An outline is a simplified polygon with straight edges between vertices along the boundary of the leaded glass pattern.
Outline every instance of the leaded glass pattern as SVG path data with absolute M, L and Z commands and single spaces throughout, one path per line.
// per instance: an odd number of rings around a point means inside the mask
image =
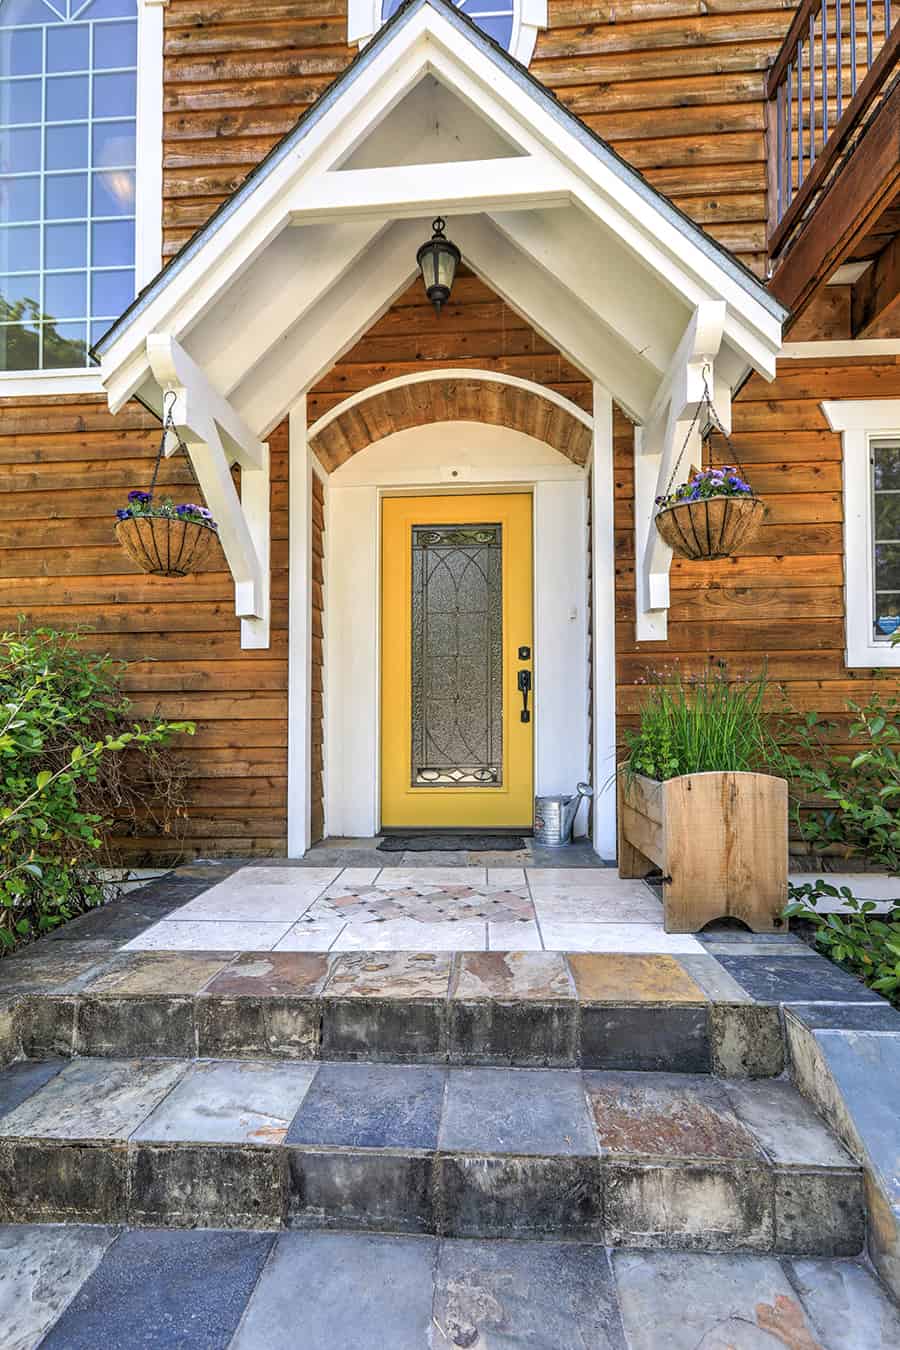
M 900 442 L 882 442 L 873 444 L 871 453 L 872 471 L 873 524 L 874 637 L 885 641 L 900 625 Z
M 137 22 L 136 0 L 0 0 L 0 371 L 82 367 L 88 365 L 88 350 L 134 297 Z
M 412 660 L 412 787 L 500 786 L 502 782 L 502 530 L 500 524 L 412 526 Z
M 514 13 L 514 0 L 454 0 L 455 5 L 501 46 L 508 51 L 511 45 Z M 403 0 L 383 0 L 382 18 L 385 22 L 396 12 Z

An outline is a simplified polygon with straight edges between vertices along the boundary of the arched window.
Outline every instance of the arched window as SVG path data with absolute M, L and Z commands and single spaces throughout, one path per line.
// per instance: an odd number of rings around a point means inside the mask
M 454 0 L 456 7 L 472 19 L 492 38 L 509 52 L 511 45 L 516 5 L 513 0 Z M 403 0 L 383 0 L 382 9 L 382 21 L 386 21 L 399 7 Z
M 548 0 L 453 0 L 454 4 L 522 64 L 528 65 L 534 50 L 538 30 L 547 26 Z M 403 0 L 348 0 L 348 40 L 363 46 L 399 8 Z
M 134 297 L 137 44 L 137 0 L 0 0 L 0 372 L 85 367 L 89 348 Z

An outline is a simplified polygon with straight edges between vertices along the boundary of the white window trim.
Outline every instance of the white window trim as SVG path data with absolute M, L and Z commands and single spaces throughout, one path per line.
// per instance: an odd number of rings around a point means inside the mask
M 162 148 L 163 126 L 163 9 L 169 0 L 137 0 L 138 33 L 136 130 L 135 273 L 136 293 L 160 271 L 162 256 Z M 98 366 L 44 370 L 0 372 L 0 398 L 104 393 Z
M 513 26 L 509 51 L 511 56 L 526 67 L 530 64 L 536 43 L 538 31 L 548 26 L 548 0 L 513 0 L 514 7 Z M 383 25 L 382 17 L 383 0 L 348 0 L 348 42 L 364 47 Z
M 900 436 L 900 399 L 840 400 L 822 402 L 821 407 L 832 430 L 841 432 L 843 445 L 844 546 L 846 665 L 851 668 L 900 668 L 900 645 L 892 646 L 888 640 L 880 641 L 872 636 L 870 607 L 873 590 L 872 563 L 873 552 L 870 453 L 871 443 L 887 436 Z

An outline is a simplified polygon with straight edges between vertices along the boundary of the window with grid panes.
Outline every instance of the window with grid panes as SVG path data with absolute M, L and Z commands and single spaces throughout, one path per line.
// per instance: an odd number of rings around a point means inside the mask
M 484 32 L 505 49 L 509 51 L 512 39 L 514 12 L 514 0 L 453 0 L 457 7 L 477 24 Z M 387 21 L 400 6 L 403 0 L 383 0 L 382 13 L 382 20 Z
M 875 640 L 887 640 L 900 626 L 900 440 L 873 441 L 871 449 L 872 487 L 873 599 L 872 612 Z
M 0 371 L 81 368 L 89 364 L 88 349 L 134 297 L 137 40 L 137 0 L 0 0 Z

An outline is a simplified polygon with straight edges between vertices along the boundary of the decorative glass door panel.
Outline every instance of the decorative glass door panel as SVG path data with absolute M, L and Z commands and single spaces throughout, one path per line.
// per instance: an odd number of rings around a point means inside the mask
M 502 525 L 463 525 L 453 526 L 413 526 L 411 542 L 412 682 L 412 713 L 411 786 L 499 786 L 502 782 Z
M 521 671 L 531 669 L 532 617 L 531 497 L 525 494 L 385 498 L 383 505 L 382 562 L 382 823 L 389 827 L 450 828 L 504 826 L 523 828 L 530 824 L 532 811 L 532 723 L 521 716 L 522 697 L 516 685 Z M 519 661 L 520 648 L 529 653 Z

